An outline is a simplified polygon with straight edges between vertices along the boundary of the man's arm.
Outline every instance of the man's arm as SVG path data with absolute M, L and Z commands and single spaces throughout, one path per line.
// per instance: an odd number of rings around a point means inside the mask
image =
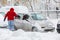
M 4 21 L 5 21 L 8 14 L 9 13 L 5 14 Z
M 15 17 L 18 16 L 14 11 L 14 15 Z

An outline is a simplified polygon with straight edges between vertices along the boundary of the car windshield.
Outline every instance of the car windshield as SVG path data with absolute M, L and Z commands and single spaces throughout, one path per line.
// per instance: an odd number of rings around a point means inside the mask
M 22 19 L 25 14 L 21 13 L 18 13 L 18 14 L 21 18 L 19 19 L 23 20 Z M 32 18 L 30 16 L 30 14 L 28 20 L 32 20 Z M 27 15 L 28 15 L 28 14 L 27 13 Z
M 42 15 L 38 13 L 32 13 L 31 15 L 33 20 L 46 20 L 47 18 Z

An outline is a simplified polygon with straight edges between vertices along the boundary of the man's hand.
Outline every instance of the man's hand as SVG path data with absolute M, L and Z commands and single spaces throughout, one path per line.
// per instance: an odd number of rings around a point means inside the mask
M 5 22 L 5 17 L 4 20 Z

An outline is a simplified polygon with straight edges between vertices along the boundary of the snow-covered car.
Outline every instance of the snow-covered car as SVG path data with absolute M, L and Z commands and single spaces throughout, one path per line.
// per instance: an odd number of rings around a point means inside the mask
M 23 17 L 25 14 L 22 14 L 22 13 L 18 13 L 19 16 L 20 16 L 20 19 L 15 19 L 15 25 L 17 29 L 23 28 L 22 29 L 25 29 L 26 31 L 30 31 L 33 30 L 33 31 L 54 31 L 55 28 L 54 27 L 53 25 L 52 22 L 50 22 L 47 17 L 44 16 L 39 13 L 30 13 L 30 14 L 26 14 L 29 15 L 28 21 L 25 20 L 22 20 Z M 32 29 L 33 27 L 34 29 Z M 28 21 L 30 21 L 28 22 Z
M 3 19 L 4 21 L 4 15 L 5 13 L 4 12 L 0 12 L 0 28 L 6 28 L 8 26 L 8 22 L 7 19 L 4 23 Z

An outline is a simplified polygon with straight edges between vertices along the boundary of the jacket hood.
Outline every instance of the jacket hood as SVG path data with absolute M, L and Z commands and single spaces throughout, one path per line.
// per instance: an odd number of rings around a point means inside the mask
M 14 8 L 10 8 L 10 11 L 13 12 L 14 12 Z

